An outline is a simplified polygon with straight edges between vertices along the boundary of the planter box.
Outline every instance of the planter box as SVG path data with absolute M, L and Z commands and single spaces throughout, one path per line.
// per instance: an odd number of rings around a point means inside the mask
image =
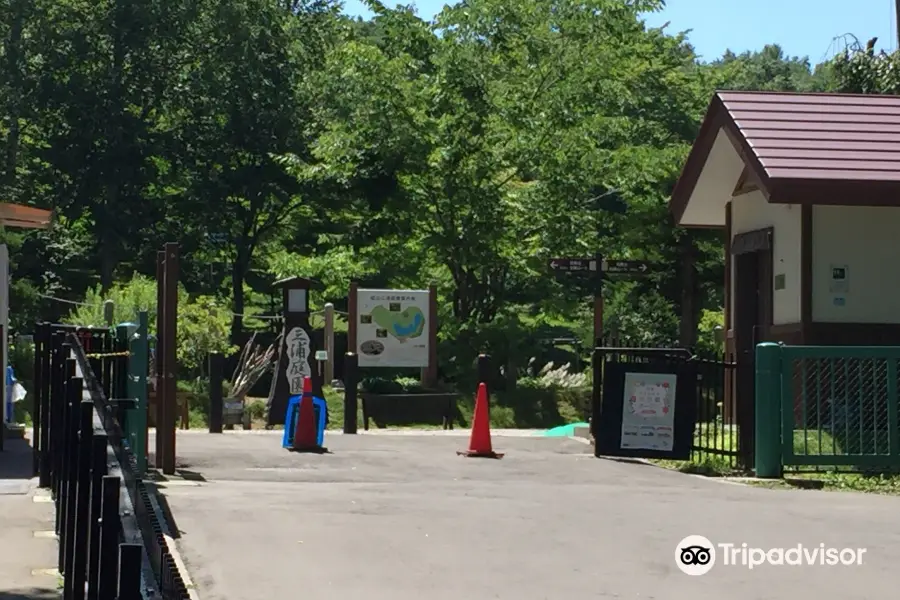
M 378 428 L 383 428 L 390 424 L 441 424 L 445 430 L 452 430 L 457 408 L 456 403 L 461 395 L 454 393 L 375 394 L 364 392 L 360 393 L 363 415 L 363 425 L 365 430 L 369 430 L 369 419 L 373 421 Z
M 223 404 L 223 416 L 222 423 L 224 427 L 231 429 L 236 425 L 241 425 L 244 430 L 251 430 L 251 421 L 249 412 L 245 411 L 245 402 L 231 398 L 225 398 Z

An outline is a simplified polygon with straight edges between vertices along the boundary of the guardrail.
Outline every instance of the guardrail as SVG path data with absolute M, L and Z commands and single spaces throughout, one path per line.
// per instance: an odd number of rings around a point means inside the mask
M 63 599 L 68 600 L 135 600 L 140 599 L 188 600 L 190 595 L 166 541 L 159 511 L 137 469 L 137 461 L 121 425 L 116 399 L 108 398 L 102 376 L 109 371 L 103 367 L 98 376 L 86 355 L 82 340 L 73 332 L 58 331 L 44 325 L 41 350 L 43 356 L 34 363 L 41 366 L 36 381 L 41 409 L 40 444 L 37 461 L 41 484 L 50 488 L 57 509 L 56 530 L 59 537 L 59 570 L 64 580 Z M 91 332 L 92 340 L 104 348 L 111 348 L 110 332 Z

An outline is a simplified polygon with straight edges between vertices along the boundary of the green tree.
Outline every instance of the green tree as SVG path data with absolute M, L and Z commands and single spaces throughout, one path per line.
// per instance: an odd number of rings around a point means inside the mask
M 259 246 L 285 226 L 303 204 L 314 201 L 315 189 L 287 173 L 277 157 L 290 153 L 305 161 L 310 155 L 308 147 L 316 128 L 310 103 L 310 79 L 320 63 L 328 41 L 335 6 L 326 2 L 295 2 L 288 6 L 277 0 L 230 0 L 206 3 L 192 37 L 193 62 L 179 74 L 178 87 L 183 90 L 183 98 L 175 114 L 179 152 L 187 182 L 172 215 L 187 225 L 198 246 L 213 233 L 224 237 L 231 267 L 231 291 L 234 313 L 232 333 L 235 337 L 241 331 L 245 302 L 244 282 Z

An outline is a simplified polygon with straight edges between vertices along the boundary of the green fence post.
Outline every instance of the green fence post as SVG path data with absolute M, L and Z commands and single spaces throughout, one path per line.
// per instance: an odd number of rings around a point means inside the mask
M 773 343 L 762 343 L 756 346 L 755 383 L 755 465 L 756 476 L 760 478 L 780 478 L 782 474 L 782 445 L 781 441 L 782 427 L 781 413 L 782 409 L 782 365 L 780 345 Z
M 129 396 L 135 400 L 135 407 L 129 418 L 129 433 L 130 441 L 137 460 L 138 471 L 140 475 L 146 474 L 147 460 L 147 443 L 148 375 L 149 347 L 148 330 L 148 314 L 145 310 L 138 313 L 138 328 L 131 337 L 129 345 L 130 356 L 128 376 L 129 386 Z

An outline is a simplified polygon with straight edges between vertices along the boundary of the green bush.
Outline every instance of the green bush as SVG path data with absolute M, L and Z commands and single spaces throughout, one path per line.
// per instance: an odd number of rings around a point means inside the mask
M 700 321 L 698 325 L 697 348 L 697 352 L 702 355 L 707 355 L 720 354 L 724 352 L 724 343 L 720 342 L 716 339 L 716 331 L 724 327 L 724 312 L 720 310 L 713 311 L 704 309 L 701 314 Z
M 116 283 L 104 294 L 100 285 L 88 290 L 82 304 L 77 306 L 62 320 L 66 323 L 83 326 L 96 327 L 103 327 L 107 325 L 104 313 L 103 302 L 110 299 L 114 302 L 113 324 L 136 321 L 138 312 L 148 311 L 151 332 L 155 331 L 156 317 L 157 289 L 155 280 L 134 273 L 131 280 L 125 283 Z M 187 300 L 187 293 L 180 287 L 178 300 L 181 307 Z
M 213 297 L 201 296 L 179 308 L 177 338 L 177 357 L 180 367 L 201 377 L 205 372 L 208 354 L 215 352 L 228 356 L 239 349 L 230 343 L 231 311 Z
M 221 300 L 207 296 L 191 298 L 183 288 L 178 289 L 177 356 L 181 374 L 194 378 L 204 376 L 207 355 L 213 351 L 228 355 L 236 351 L 237 347 L 230 344 L 231 311 Z M 84 326 L 102 327 L 106 325 L 103 308 L 104 301 L 108 299 L 114 302 L 114 324 L 136 321 L 138 312 L 144 311 L 148 313 L 150 334 L 155 335 L 157 290 L 155 280 L 135 274 L 128 283 L 114 285 L 105 295 L 99 286 L 87 292 L 83 304 L 78 306 L 62 320 L 67 323 Z
M 570 373 L 570 364 L 564 364 L 556 368 L 553 362 L 549 362 L 534 375 L 526 376 L 519 379 L 518 383 L 519 387 L 542 389 L 573 388 L 577 388 L 584 387 L 589 384 L 588 374 L 584 373 Z M 532 358 L 528 367 L 532 367 L 536 359 Z
M 569 423 L 584 421 L 590 415 L 591 388 L 555 388 L 521 387 L 515 390 L 498 393 L 498 404 L 511 410 L 514 415 L 514 426 L 521 428 L 550 428 Z M 494 404 L 491 408 L 493 422 Z
M 392 379 L 384 377 L 365 377 L 361 383 L 361 389 L 366 392 L 373 394 L 383 394 L 387 395 L 392 394 L 422 393 L 426 391 L 421 385 L 420 380 L 412 377 L 397 377 Z

